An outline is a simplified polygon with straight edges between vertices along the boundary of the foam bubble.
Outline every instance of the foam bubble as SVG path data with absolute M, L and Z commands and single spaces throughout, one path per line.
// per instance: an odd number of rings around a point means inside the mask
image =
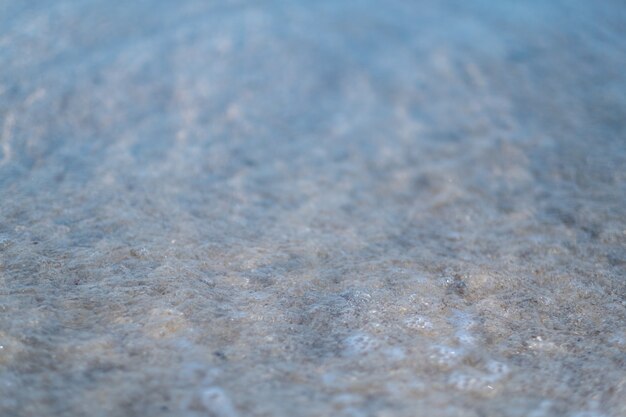
M 428 358 L 436 364 L 443 367 L 452 367 L 460 361 L 464 355 L 462 349 L 455 348 L 443 345 L 432 347 L 432 351 Z
M 448 383 L 453 387 L 459 390 L 464 391 L 471 391 L 481 389 L 485 387 L 485 382 L 480 376 L 468 374 L 469 373 L 454 372 L 448 379 Z
M 202 391 L 200 396 L 202 405 L 210 412 L 212 412 L 217 417 L 234 417 L 238 415 L 230 399 L 221 388 L 213 386 L 207 388 Z
M 375 350 L 380 347 L 380 342 L 376 339 L 369 335 L 365 333 L 357 333 L 345 339 L 344 343 L 346 352 L 351 355 L 364 355 L 369 353 Z
M 509 373 L 509 367 L 504 363 L 496 361 L 489 361 L 485 367 L 488 373 L 493 380 L 501 378 L 505 376 Z
M 433 323 L 424 316 L 420 315 L 414 315 L 404 319 L 404 323 L 406 327 L 417 330 L 429 330 L 433 329 Z

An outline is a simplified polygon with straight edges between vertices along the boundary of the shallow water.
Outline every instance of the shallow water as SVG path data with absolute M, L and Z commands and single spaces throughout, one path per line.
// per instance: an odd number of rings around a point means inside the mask
M 5 416 L 425 416 L 626 416 L 626 7 L 622 1 L 265 1 L 115 1 L 0 2 L 0 415 Z

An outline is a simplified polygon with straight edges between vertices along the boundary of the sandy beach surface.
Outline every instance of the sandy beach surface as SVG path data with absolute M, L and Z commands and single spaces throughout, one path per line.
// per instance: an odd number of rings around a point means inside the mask
M 160 416 L 541 417 L 618 417 L 626 415 L 626 4 L 619 0 L 485 0 L 159 1 L 0 1 L 0 415 L 6 417 L 79 416 Z

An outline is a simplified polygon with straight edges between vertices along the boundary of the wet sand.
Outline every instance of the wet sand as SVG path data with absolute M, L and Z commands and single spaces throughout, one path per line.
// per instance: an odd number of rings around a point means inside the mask
M 0 1 L 0 416 L 59 416 L 520 416 L 618 417 L 626 415 L 626 5 L 620 1 L 244 1 Z

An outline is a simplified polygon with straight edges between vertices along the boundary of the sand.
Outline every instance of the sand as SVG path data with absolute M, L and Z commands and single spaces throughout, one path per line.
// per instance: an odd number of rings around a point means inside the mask
M 459 1 L 67 1 L 0 1 L 0 415 L 10 417 L 71 416 L 381 416 L 520 416 L 618 417 L 626 415 L 626 5 L 621 1 Z

